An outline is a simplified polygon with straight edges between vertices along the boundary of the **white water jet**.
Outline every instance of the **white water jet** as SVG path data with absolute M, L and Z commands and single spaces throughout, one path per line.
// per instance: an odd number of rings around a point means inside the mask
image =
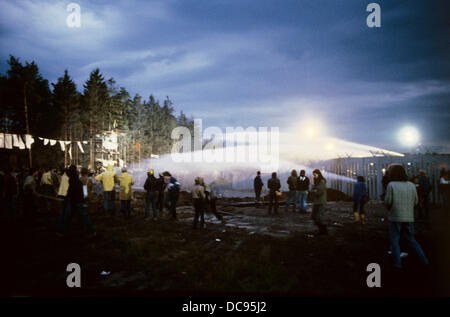
M 355 157 L 366 157 L 371 156 L 375 153 L 402 156 L 402 154 L 379 148 L 329 137 L 318 137 L 310 138 L 306 136 L 302 137 L 294 133 L 286 133 L 280 134 L 280 139 L 277 145 L 277 166 L 271 170 L 267 170 L 267 163 L 270 158 L 265 155 L 259 155 L 257 160 L 248 160 L 258 149 L 258 144 L 251 143 L 252 138 L 246 133 L 248 142 L 235 146 L 236 152 L 245 153 L 247 159 L 235 160 L 228 160 L 225 154 L 227 147 L 221 147 L 200 151 L 185 152 L 181 154 L 166 154 L 157 158 L 145 159 L 128 167 L 135 179 L 135 188 L 143 187 L 147 174 L 148 169 L 154 169 L 156 175 L 168 170 L 182 185 L 183 190 L 190 190 L 194 183 L 194 179 L 199 176 L 204 178 L 206 183 L 216 182 L 224 189 L 233 190 L 253 190 L 253 180 L 256 175 L 256 171 L 263 169 L 262 179 L 265 185 L 271 176 L 271 172 L 277 172 L 282 185 L 282 190 L 288 190 L 286 181 L 292 169 L 299 170 L 304 169 L 310 178 L 313 170 L 321 167 L 314 164 L 318 161 L 350 156 Z M 324 171 L 324 178 L 353 182 L 357 180 L 351 178 Z M 271 152 L 269 156 L 275 154 Z M 200 161 L 195 161 L 195 157 Z

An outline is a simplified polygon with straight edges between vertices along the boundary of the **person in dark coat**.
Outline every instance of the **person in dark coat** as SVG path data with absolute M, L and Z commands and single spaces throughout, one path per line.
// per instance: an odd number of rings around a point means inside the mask
M 176 220 L 176 205 L 179 198 L 180 188 L 180 183 L 168 172 L 164 172 L 164 176 L 167 181 L 167 186 L 168 190 L 167 193 L 166 206 L 170 211 L 173 220 Z
M 314 186 L 312 192 L 314 196 L 313 205 L 312 218 L 314 222 L 319 228 L 318 234 L 324 235 L 328 234 L 327 226 L 325 223 L 324 218 L 325 208 L 327 200 L 327 195 L 326 180 L 318 169 L 313 170 L 314 182 Z
M 272 213 L 272 208 L 274 209 L 274 213 L 278 215 L 278 196 L 280 192 L 279 191 L 281 187 L 281 185 L 280 181 L 277 177 L 277 173 L 275 171 L 273 174 L 272 172 L 272 177 L 268 180 L 269 198 L 269 205 L 268 214 L 271 215 Z
M 419 173 L 419 186 L 421 190 L 422 196 L 422 204 L 420 204 L 418 209 L 419 213 L 419 217 L 422 219 L 427 219 L 429 216 L 429 202 L 430 192 L 432 191 L 432 187 L 430 181 L 425 172 L 426 171 L 420 170 Z
M 355 223 L 360 222 L 362 223 L 360 224 L 365 224 L 365 216 L 364 205 L 366 204 L 367 200 L 367 188 L 364 177 L 362 176 L 358 176 L 357 178 L 357 182 L 354 187 L 352 199 L 353 201 L 353 208 Z
M 150 206 L 152 207 L 153 213 L 153 220 L 157 220 L 158 213 L 157 210 L 157 202 L 159 194 L 158 190 L 157 181 L 158 181 L 154 175 L 154 173 L 153 169 L 150 169 L 147 174 L 147 178 L 144 185 L 144 189 L 145 189 L 147 193 L 146 195 L 145 218 L 149 217 Z
M 293 212 L 297 211 L 296 210 L 298 197 L 297 198 L 297 193 L 296 189 L 297 185 L 297 174 L 296 170 L 292 170 L 287 182 L 289 189 L 289 191 L 287 199 L 285 206 L 285 211 L 286 213 L 291 202 L 293 203 Z
M 258 208 L 261 204 L 261 195 L 262 189 L 264 185 L 262 180 L 261 177 L 261 172 L 259 171 L 257 171 L 257 175 L 254 180 L 255 201 L 255 206 Z
M 4 210 L 6 214 L 10 219 L 14 219 L 16 215 L 16 211 L 14 199 L 17 194 L 17 182 L 14 176 L 13 176 L 8 168 L 4 169 L 3 181 L 2 192 L 0 193 L 3 199 L 4 206 Z
M 157 200 L 158 213 L 159 213 L 161 217 L 163 212 L 165 201 L 165 194 L 166 184 L 164 178 L 165 177 L 161 174 L 159 174 L 159 178 L 156 179 L 155 184 L 155 191 L 159 192 L 158 193 Z
M 300 213 L 306 213 L 306 208 L 308 193 L 309 191 L 310 181 L 306 174 L 305 170 L 300 170 L 300 175 L 297 179 L 297 184 L 296 188 L 297 192 L 298 202 Z
M 88 195 L 87 194 L 87 189 L 83 192 L 83 184 L 79 177 L 77 169 L 75 165 L 71 165 L 67 171 L 67 175 L 69 178 L 69 186 L 67 191 L 67 195 L 65 196 L 66 202 L 69 207 L 64 210 L 63 221 L 60 234 L 63 235 L 67 235 L 69 231 L 71 222 L 72 214 L 75 210 L 79 214 L 83 223 L 84 224 L 89 235 L 95 235 L 95 230 L 87 215 L 87 208 L 84 207 L 83 204 L 87 204 Z

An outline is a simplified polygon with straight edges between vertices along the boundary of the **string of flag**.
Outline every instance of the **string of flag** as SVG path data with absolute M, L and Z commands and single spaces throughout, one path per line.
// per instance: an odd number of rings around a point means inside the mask
M 31 145 L 35 142 L 35 137 L 27 134 L 22 138 L 22 135 L 5 133 L 0 133 L 0 148 L 9 149 L 18 148 L 22 150 L 27 149 L 31 149 Z M 41 137 L 37 137 L 42 141 L 45 146 L 48 145 L 53 146 L 59 144 L 62 151 L 68 150 L 70 157 L 72 157 L 72 152 L 73 144 L 76 143 L 81 152 L 84 153 L 84 150 L 82 144 L 88 144 L 88 141 L 69 141 L 49 139 Z

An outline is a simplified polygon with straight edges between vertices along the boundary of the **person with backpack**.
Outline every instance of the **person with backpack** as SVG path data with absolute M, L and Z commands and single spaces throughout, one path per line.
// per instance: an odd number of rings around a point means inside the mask
M 255 205 L 257 209 L 261 204 L 261 195 L 262 189 L 264 185 L 262 180 L 261 177 L 261 172 L 259 171 L 257 171 L 257 175 L 254 179 L 254 183 L 255 199 Z
M 287 199 L 285 206 L 285 211 L 286 213 L 291 202 L 293 202 L 293 212 L 297 211 L 296 210 L 297 204 L 297 193 L 296 189 L 297 185 L 297 174 L 296 170 L 292 170 L 291 172 L 291 176 L 288 178 L 287 182 L 289 189 L 289 191 Z
M 180 183 L 168 172 L 164 172 L 164 176 L 167 184 L 167 193 L 166 206 L 169 210 L 171 214 L 173 220 L 177 220 L 176 213 L 176 205 L 179 198 L 180 188 Z
M 354 187 L 352 199 L 353 200 L 353 204 L 354 220 L 356 224 L 360 222 L 363 226 L 365 223 L 365 216 L 364 205 L 368 202 L 367 187 L 363 176 L 357 176 L 357 182 Z
M 154 175 L 154 171 L 153 169 L 149 169 L 147 174 L 147 178 L 144 185 L 144 189 L 147 191 L 146 197 L 145 214 L 144 218 L 147 219 L 149 218 L 150 205 L 152 207 L 153 213 L 153 217 L 152 219 L 156 221 L 157 219 L 158 214 L 157 207 L 157 202 L 159 194 L 157 189 L 157 180 L 155 176 Z
M 300 211 L 300 213 L 307 213 L 306 209 L 307 199 L 309 191 L 310 181 L 306 174 L 305 170 L 300 170 L 300 175 L 297 179 L 296 189 L 297 191 L 298 203 Z
M 268 186 L 269 192 L 269 205 L 268 214 L 271 215 L 272 213 L 272 208 L 274 208 L 274 213 L 278 215 L 278 210 L 277 212 L 278 206 L 278 197 L 281 193 L 279 191 L 281 187 L 281 185 L 280 181 L 277 177 L 277 173 L 273 172 L 271 177 L 268 181 L 267 188 Z

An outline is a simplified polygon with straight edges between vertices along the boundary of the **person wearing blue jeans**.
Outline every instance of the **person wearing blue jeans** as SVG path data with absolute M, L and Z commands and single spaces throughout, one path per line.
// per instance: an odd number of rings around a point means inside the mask
M 299 206 L 300 212 L 306 213 L 306 209 L 307 201 L 308 191 L 297 191 L 298 204 Z
M 153 218 L 156 219 L 158 215 L 157 206 L 157 204 L 158 192 L 147 192 L 146 199 L 145 214 L 145 218 L 148 218 L 150 213 L 150 205 L 152 208 L 153 214 Z
M 110 210 L 113 215 L 115 212 L 115 190 L 111 191 L 104 191 L 104 210 L 108 212 L 109 212 Z
M 400 254 L 400 246 L 399 244 L 400 236 L 403 236 L 409 245 L 417 255 L 422 264 L 427 266 L 429 263 L 421 247 L 414 237 L 414 207 L 418 202 L 418 198 L 417 191 L 414 184 L 408 181 L 408 176 L 403 166 L 398 164 L 393 164 L 388 167 L 389 182 L 386 189 L 385 202 L 389 210 L 389 230 L 390 244 L 395 268 L 402 269 Z
M 301 213 L 306 213 L 306 207 L 308 194 L 310 183 L 310 182 L 309 178 L 305 175 L 306 171 L 301 169 L 300 174 L 300 175 L 297 179 L 297 185 L 296 185 L 298 201 L 299 208 Z
M 423 250 L 418 242 L 414 239 L 414 224 L 405 222 L 390 222 L 389 226 L 390 244 L 394 265 L 395 267 L 400 268 L 402 267 L 400 253 L 400 246 L 399 242 L 401 234 L 405 240 L 411 248 L 417 255 L 421 263 L 425 265 L 429 265 L 429 262 L 425 255 Z

